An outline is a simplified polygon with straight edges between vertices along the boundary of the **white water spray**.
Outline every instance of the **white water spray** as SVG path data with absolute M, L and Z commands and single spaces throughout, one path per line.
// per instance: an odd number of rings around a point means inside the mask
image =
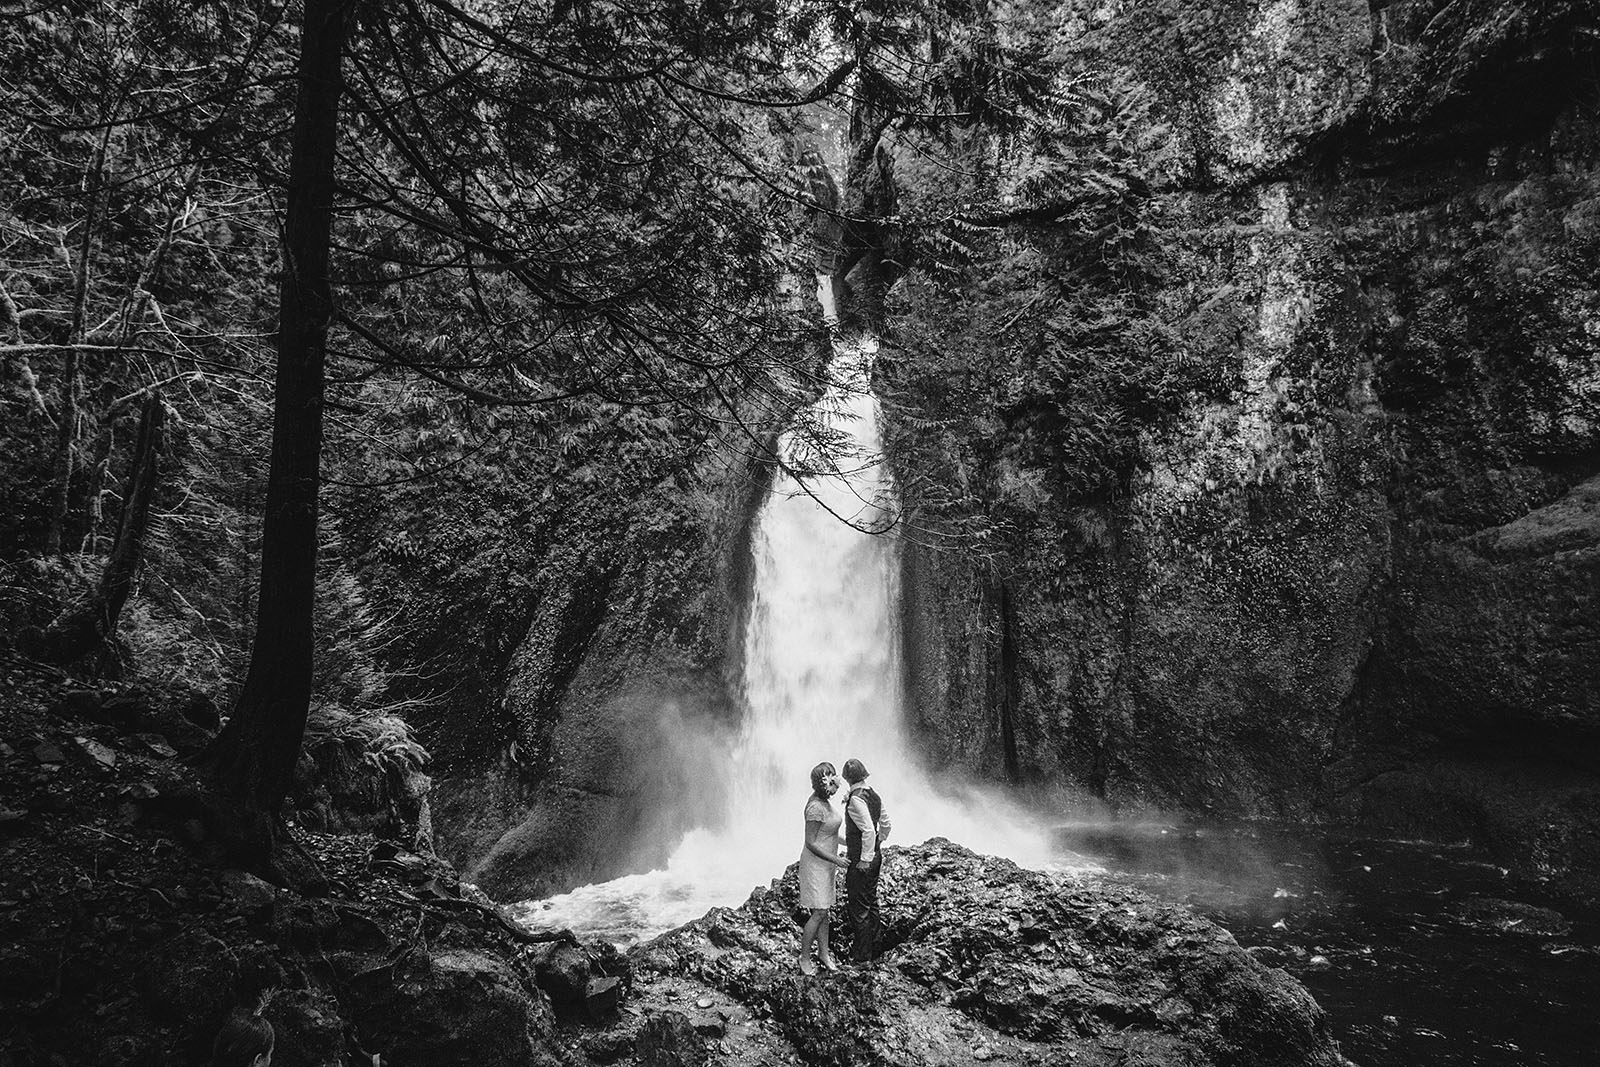
M 740 904 L 754 886 L 768 882 L 800 856 L 810 768 L 817 763 L 862 759 L 892 819 L 891 845 L 940 836 L 1038 868 L 1049 863 L 1048 838 L 1031 814 L 975 788 L 933 783 L 920 766 L 905 728 L 898 635 L 897 542 L 894 534 L 872 533 L 892 525 L 892 484 L 879 459 L 878 404 L 866 387 L 866 358 L 851 366 L 835 361 L 834 383 L 817 412 L 851 443 L 832 474 L 807 478 L 804 487 L 787 473 L 780 475 L 759 517 L 754 543 L 757 576 L 745 644 L 745 718 L 739 739 L 727 760 L 722 819 L 686 835 L 663 870 L 620 878 L 518 906 L 518 917 L 532 924 L 624 941 L 647 937 L 698 917 L 712 906 Z M 787 435 L 781 445 L 795 467 L 798 443 Z

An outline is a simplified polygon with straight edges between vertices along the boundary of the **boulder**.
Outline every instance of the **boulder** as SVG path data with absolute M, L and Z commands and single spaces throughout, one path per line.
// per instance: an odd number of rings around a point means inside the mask
M 624 990 L 622 980 L 614 977 L 597 977 L 589 980 L 586 986 L 584 997 L 586 1013 L 591 1020 L 601 1020 L 614 1013 L 620 1006 Z
M 1470 897 L 1452 909 L 1451 914 L 1465 924 L 1504 933 L 1516 933 L 1539 937 L 1563 937 L 1571 934 L 1572 924 L 1561 914 L 1553 909 L 1515 901 L 1484 897 Z
M 594 1063 L 609 1064 L 618 1061 L 635 1049 L 635 1034 L 623 1029 L 611 1029 L 592 1035 L 584 1039 L 581 1046 L 585 1055 Z
M 348 998 L 341 998 L 352 1009 L 361 1047 L 380 1056 L 388 1067 L 428 1067 L 450 1063 L 496 1064 L 500 1067 L 543 1067 L 556 1063 L 550 1052 L 553 1015 L 546 999 L 519 979 L 506 963 L 469 950 L 454 949 L 431 956 L 416 951 L 353 976 L 348 983 Z
M 107 774 L 115 770 L 118 760 L 117 753 L 107 746 L 91 738 L 76 736 L 73 739 L 82 760 L 89 768 L 97 773 Z
M 231 869 L 222 872 L 218 879 L 223 896 L 229 908 L 247 917 L 259 917 L 269 915 L 278 895 L 278 889 L 257 876 L 241 870 Z
M 32 749 L 33 758 L 40 764 L 49 765 L 59 765 L 65 762 L 65 756 L 59 745 L 49 741 L 44 741 L 35 745 Z
M 706 1062 L 707 1052 L 705 1042 L 695 1030 L 683 1012 L 667 1011 L 650 1016 L 641 1028 L 636 1039 L 635 1050 L 640 1067 L 701 1067 Z
M 540 947 L 532 954 L 536 982 L 550 998 L 556 1008 L 564 1012 L 580 1008 L 584 1005 L 591 975 L 590 956 L 578 945 L 568 942 L 554 942 Z
M 177 751 L 161 734 L 149 732 L 137 732 L 129 735 L 129 740 L 133 742 L 142 753 L 161 760 L 172 759 L 177 755 Z
M 805 978 L 795 971 L 797 885 L 793 866 L 775 886 L 736 909 L 721 909 L 635 949 L 635 1009 L 655 1014 L 640 1033 L 638 1057 L 678 1055 L 677 1024 L 669 1016 L 686 1005 L 713 1002 L 726 1029 L 719 1039 L 733 1063 L 785 1063 L 797 1054 L 811 1064 L 962 1064 L 979 1060 L 1200 1067 L 1209 1064 L 1296 1067 L 1341 1067 L 1345 1064 L 1321 1008 L 1291 976 L 1259 963 L 1224 930 L 1178 906 L 1161 903 L 1135 890 L 1083 878 L 1032 872 L 936 838 L 917 847 L 888 849 L 881 898 L 884 913 L 883 954 L 873 965 Z

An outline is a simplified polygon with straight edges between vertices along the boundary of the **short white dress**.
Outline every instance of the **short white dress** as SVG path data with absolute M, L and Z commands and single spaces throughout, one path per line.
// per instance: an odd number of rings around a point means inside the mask
M 803 845 L 798 867 L 799 905 L 805 909 L 833 907 L 836 901 L 836 876 L 838 865 L 814 854 Z M 824 852 L 832 854 L 837 852 L 843 816 L 828 803 L 814 795 L 809 798 L 805 808 L 805 821 L 822 823 L 819 844 Z

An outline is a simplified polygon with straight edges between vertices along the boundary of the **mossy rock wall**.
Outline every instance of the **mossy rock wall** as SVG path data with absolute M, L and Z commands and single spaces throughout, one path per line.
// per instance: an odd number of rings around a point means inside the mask
M 433 813 L 438 848 L 486 891 L 507 901 L 539 896 L 660 864 L 711 797 L 719 741 L 738 726 L 744 612 L 751 580 L 750 527 L 768 483 L 762 463 L 731 450 L 705 454 L 689 484 L 599 510 L 576 510 L 517 564 L 523 586 L 517 625 L 502 642 L 506 656 L 480 705 L 457 712 L 454 760 L 433 788 Z
M 1047 499 L 998 561 L 905 545 L 905 632 L 913 711 L 930 758 L 993 776 L 1082 786 L 1123 810 L 1147 808 L 1235 817 L 1354 818 L 1381 827 L 1473 837 L 1573 886 L 1599 871 L 1600 729 L 1600 500 L 1600 186 L 1593 19 L 1574 3 L 1182 3 L 1062 4 L 1074 33 L 1151 90 L 1174 146 L 1149 207 L 1172 265 L 1141 301 L 1181 339 L 1179 358 L 1225 366 L 1224 387 L 1142 432 L 1139 468 L 1115 499 Z M 898 441 L 929 447 L 907 419 Z

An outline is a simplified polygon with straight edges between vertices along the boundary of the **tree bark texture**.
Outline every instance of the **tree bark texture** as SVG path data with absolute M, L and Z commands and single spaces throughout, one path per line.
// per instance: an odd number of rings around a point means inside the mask
M 251 663 L 234 712 L 206 760 L 221 790 L 257 810 L 276 812 L 289 788 L 303 737 L 312 686 L 313 626 L 326 348 L 332 301 L 329 267 L 342 61 L 352 5 L 348 0 L 305 0 L 298 73 L 299 87 L 293 132 L 283 242 L 272 446 L 264 516 L 260 582 Z

